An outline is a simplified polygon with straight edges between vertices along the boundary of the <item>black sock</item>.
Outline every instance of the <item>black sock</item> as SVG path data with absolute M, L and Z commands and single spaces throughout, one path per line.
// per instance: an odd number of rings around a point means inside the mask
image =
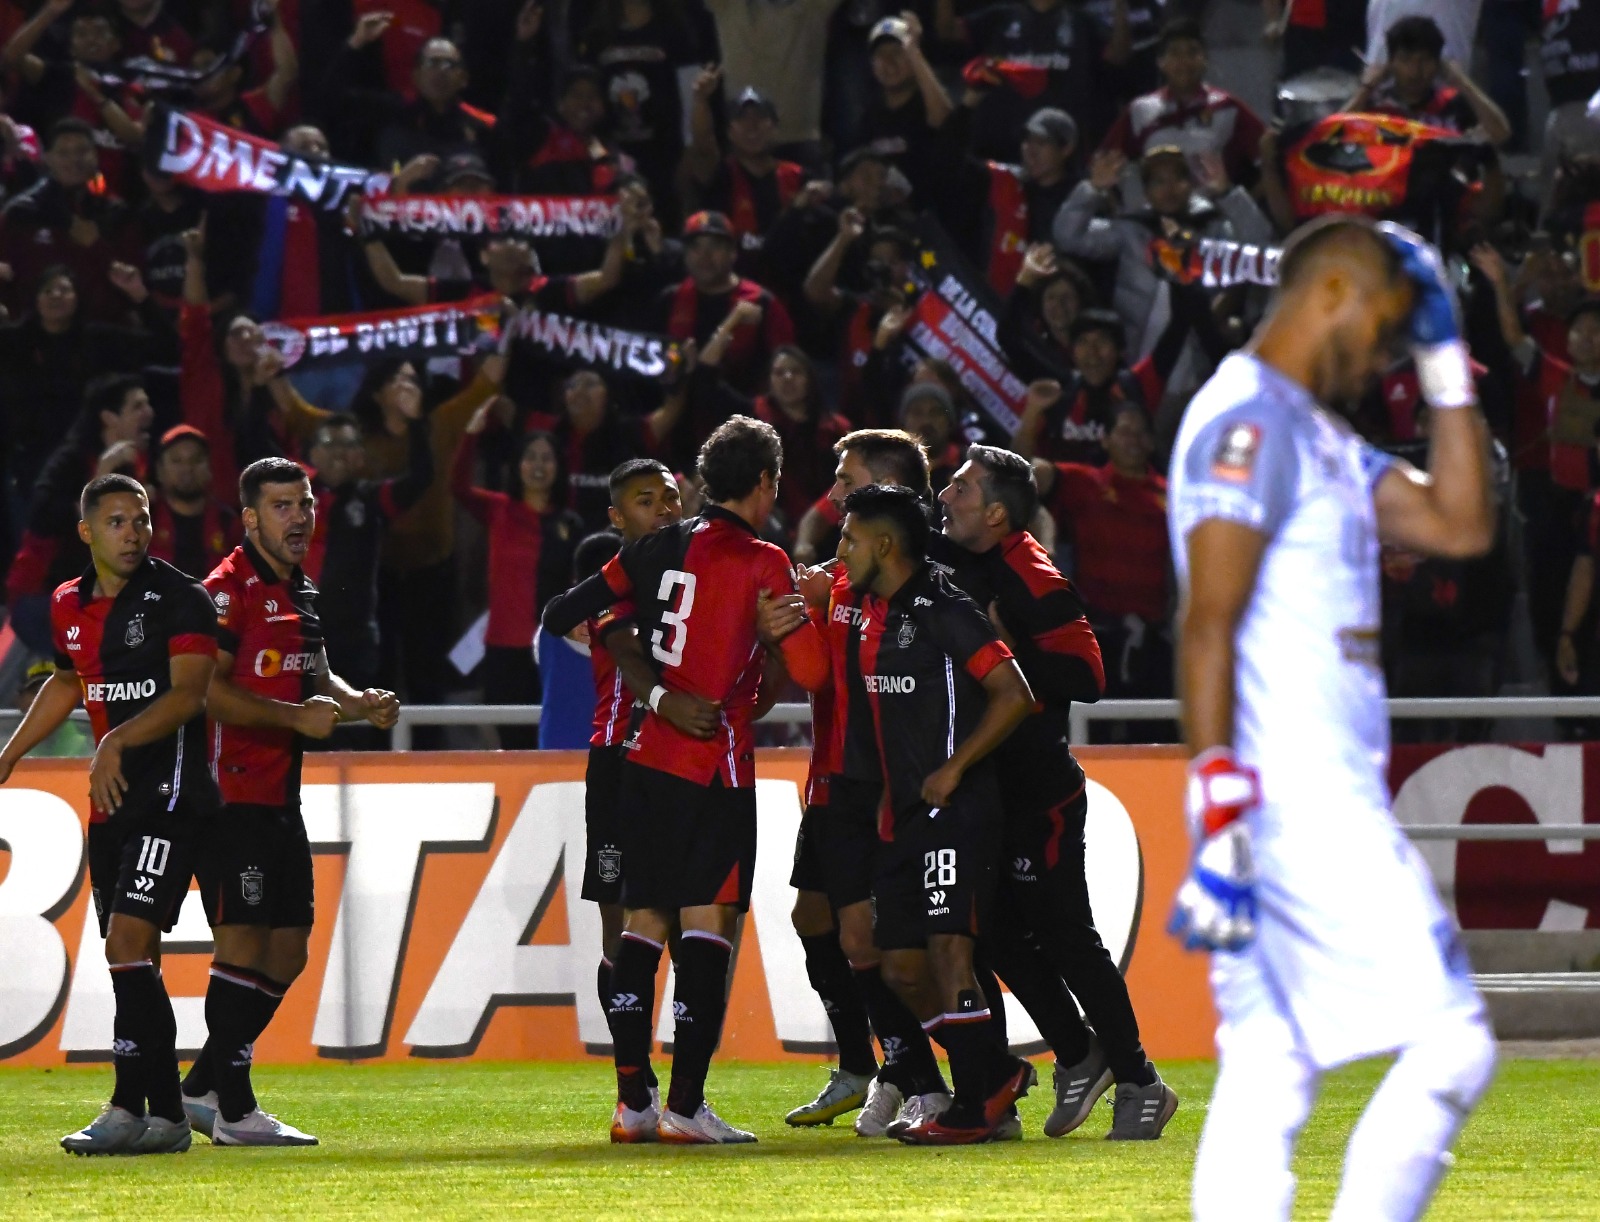
M 984 1103 L 989 1093 L 994 1035 L 991 1015 L 986 1009 L 955 1014 L 946 1014 L 936 1029 L 936 1037 L 947 1051 L 955 1099 L 947 1118 L 952 1125 L 959 1127 L 982 1123 Z
M 612 980 L 614 966 L 610 960 L 602 956 L 597 967 L 596 988 L 602 1011 L 605 1015 L 608 1027 L 612 1035 L 613 1048 L 616 1043 L 616 1034 L 611 1025 L 610 999 L 613 995 Z M 653 1067 L 647 1063 L 644 1073 L 644 1080 L 647 1088 L 656 1088 L 658 1083 Z
M 1079 1013 L 1077 1005 L 1059 974 L 1032 943 L 1016 941 L 989 947 L 988 957 L 1001 978 L 1032 1019 L 1059 1062 L 1065 1065 L 1076 1064 L 1089 1054 L 1090 1032 Z
M 993 1047 L 998 1057 L 1009 1058 L 1009 1039 L 1004 998 L 1000 981 L 991 966 L 984 950 L 980 946 L 976 956 L 974 972 L 980 991 L 969 1008 L 988 1008 L 990 1015 L 989 1030 Z
M 878 1065 L 873 1052 L 867 1010 L 835 931 L 826 934 L 801 937 L 808 979 L 821 1000 L 833 1028 L 841 1071 L 870 1077 L 877 1072 Z
M 151 1114 L 175 1121 L 183 1120 L 176 1050 L 176 1021 L 169 998 L 159 973 L 150 960 L 111 966 L 115 1002 L 113 1062 L 117 1073 L 112 1102 L 136 1115 Z
M 682 1116 L 694 1117 L 704 1100 L 704 1087 L 711 1059 L 719 1040 L 727 1005 L 727 979 L 732 946 L 720 937 L 697 931 L 684 932 L 676 960 L 676 977 L 674 1055 L 667 1107 Z
M 255 1109 L 256 1103 L 249 1076 L 255 1020 L 259 996 L 256 973 L 226 963 L 214 962 L 211 969 L 205 1001 L 213 1087 L 218 1094 L 220 1116 L 226 1121 L 236 1122 Z
M 914 1015 L 883 979 L 879 967 L 855 968 L 855 980 L 884 1056 L 884 1066 L 879 1076 L 896 1086 L 907 1096 L 947 1091 L 927 1034 Z
M 656 975 L 663 949 L 660 944 L 625 932 L 622 936 L 612 973 L 606 1004 L 607 1021 L 613 1038 L 613 1054 L 617 1075 L 618 1099 L 636 1112 L 649 1108 L 649 1074 Z
M 213 1051 L 208 1032 L 208 1038 L 182 1081 L 182 1094 L 188 1098 L 200 1098 L 215 1088 L 212 1067 Z

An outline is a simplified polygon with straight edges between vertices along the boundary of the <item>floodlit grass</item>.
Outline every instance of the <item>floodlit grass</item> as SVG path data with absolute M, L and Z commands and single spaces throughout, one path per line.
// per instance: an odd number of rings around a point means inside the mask
M 1162 1067 L 1184 1102 L 1162 1141 L 1151 1144 L 1105 1144 L 1110 1108 L 1103 1104 L 1080 1133 L 1055 1142 L 1039 1134 L 1048 1105 L 1048 1062 L 1040 1088 L 1021 1105 L 1028 1138 L 1020 1143 L 950 1150 L 914 1149 L 855 1138 L 846 1121 L 811 1132 L 788 1130 L 781 1117 L 820 1088 L 824 1072 L 815 1066 L 720 1064 L 713 1066 L 712 1099 L 725 1118 L 760 1134 L 759 1146 L 733 1148 L 612 1147 L 606 1140 L 612 1076 L 603 1064 L 431 1064 L 265 1068 L 256 1074 L 263 1105 L 322 1137 L 323 1147 L 306 1150 L 215 1149 L 199 1136 L 183 1156 L 82 1159 L 63 1154 L 56 1139 L 91 1119 L 109 1090 L 110 1069 L 0 1070 L 0 1218 L 70 1216 L 183 1218 L 409 1216 L 483 1218 L 509 1212 L 583 1219 L 821 1218 L 901 1216 L 925 1220 L 985 1218 L 1156 1219 L 1186 1218 L 1189 1177 L 1213 1069 L 1199 1062 Z M 1591 1219 L 1600 1217 L 1600 1182 L 1593 1170 L 1600 1139 L 1600 1061 L 1511 1060 L 1458 1146 L 1458 1163 L 1430 1215 L 1438 1219 Z M 1299 1217 L 1325 1216 L 1336 1189 L 1344 1140 L 1383 1067 L 1369 1064 L 1330 1077 L 1301 1146 Z

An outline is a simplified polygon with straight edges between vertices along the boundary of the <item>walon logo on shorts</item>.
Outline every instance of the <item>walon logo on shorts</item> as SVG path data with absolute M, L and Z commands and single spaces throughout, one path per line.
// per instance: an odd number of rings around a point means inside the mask
M 929 893 L 928 898 L 931 906 L 927 912 L 928 916 L 938 916 L 949 915 L 951 909 L 946 905 L 947 893 L 941 889 Z

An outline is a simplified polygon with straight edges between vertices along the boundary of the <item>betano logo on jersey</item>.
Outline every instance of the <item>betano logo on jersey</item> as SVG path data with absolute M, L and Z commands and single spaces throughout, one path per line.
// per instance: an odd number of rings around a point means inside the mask
M 863 676 L 868 693 L 881 694 L 914 694 L 916 686 L 915 676 L 906 675 L 886 675 L 868 674 Z
M 288 673 L 305 673 L 315 669 L 319 654 L 302 652 L 284 654 L 272 649 L 263 649 L 258 653 L 254 666 L 254 673 L 259 677 L 269 678 Z
M 155 679 L 146 679 L 140 681 L 84 683 L 85 703 L 105 703 L 138 699 L 155 696 L 157 685 Z

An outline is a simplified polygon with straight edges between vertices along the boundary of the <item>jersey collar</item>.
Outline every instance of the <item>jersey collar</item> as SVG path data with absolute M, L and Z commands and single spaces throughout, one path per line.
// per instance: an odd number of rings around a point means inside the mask
M 289 586 L 298 586 L 306 580 L 300 566 L 296 565 L 287 579 L 281 579 L 271 565 L 247 537 L 241 543 L 241 550 L 264 585 L 282 584 Z
M 155 571 L 156 561 L 147 554 L 145 558 L 129 577 L 122 590 L 115 598 L 119 599 L 128 592 L 137 589 L 142 590 L 152 582 Z M 77 584 L 77 589 L 80 608 L 85 607 L 94 601 L 94 589 L 98 575 L 92 560 Z
M 758 537 L 757 532 L 742 517 L 716 505 L 707 505 L 702 511 L 701 516 L 709 521 L 723 521 L 737 528 L 754 537 Z

